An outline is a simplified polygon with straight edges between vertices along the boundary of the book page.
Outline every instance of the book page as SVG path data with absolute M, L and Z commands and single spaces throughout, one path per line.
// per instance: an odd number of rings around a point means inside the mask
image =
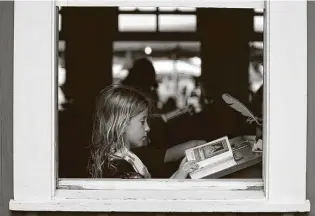
M 220 138 L 197 147 L 186 150 L 186 155 L 188 160 L 194 160 L 201 166 L 199 167 L 203 167 L 207 165 L 215 163 L 233 156 L 232 150 L 229 141 L 227 137 L 226 136 L 221 138 Z
M 210 144 L 193 149 L 193 153 L 195 157 L 196 162 L 198 162 L 211 158 L 215 156 L 229 151 L 229 149 L 227 143 L 225 139 L 224 139 L 217 142 L 211 143 Z

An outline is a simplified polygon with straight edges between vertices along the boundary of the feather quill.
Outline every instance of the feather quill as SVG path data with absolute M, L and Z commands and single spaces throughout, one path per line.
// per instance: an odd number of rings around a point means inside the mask
M 251 122 L 255 121 L 258 125 L 262 125 L 258 119 L 245 105 L 235 98 L 230 95 L 226 93 L 225 93 L 221 95 L 223 99 L 230 107 L 239 112 L 244 116 L 248 117 L 247 121 L 250 122 Z

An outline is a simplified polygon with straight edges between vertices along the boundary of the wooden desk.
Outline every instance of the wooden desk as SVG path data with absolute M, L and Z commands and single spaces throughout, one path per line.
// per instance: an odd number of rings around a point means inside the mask
M 204 178 L 207 179 L 221 178 L 237 172 L 244 169 L 248 168 L 254 165 L 259 164 L 262 160 L 262 153 L 260 153 L 252 152 L 252 145 L 250 144 L 244 147 L 239 147 L 241 148 L 237 149 L 237 145 L 246 141 L 246 140 L 250 140 L 251 141 L 255 140 L 255 136 L 240 136 L 242 137 L 237 137 L 229 140 L 232 146 L 232 150 L 234 145 L 236 145 L 236 149 L 232 151 L 235 155 L 240 154 L 243 158 L 237 161 L 237 165 L 210 175 Z

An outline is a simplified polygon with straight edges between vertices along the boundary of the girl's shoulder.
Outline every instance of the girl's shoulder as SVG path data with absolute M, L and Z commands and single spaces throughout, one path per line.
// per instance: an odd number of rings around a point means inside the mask
M 106 178 L 116 178 L 129 179 L 133 179 L 144 178 L 143 176 L 135 171 L 131 164 L 126 161 L 122 159 L 115 159 L 113 162 L 113 166 L 114 164 L 115 168 L 113 171 L 112 169 L 110 170 L 108 169 L 104 170 L 104 174 Z

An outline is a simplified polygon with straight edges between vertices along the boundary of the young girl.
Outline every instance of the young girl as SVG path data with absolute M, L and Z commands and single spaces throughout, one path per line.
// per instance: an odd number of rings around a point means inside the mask
M 150 129 L 147 122 L 150 108 L 150 103 L 144 95 L 134 89 L 117 85 L 119 86 L 112 86 L 102 91 L 98 101 L 93 128 L 91 151 L 91 157 L 89 163 L 89 171 L 93 178 L 151 178 L 151 175 L 145 164 L 131 150 L 135 148 L 146 146 L 148 138 L 147 136 Z M 170 178 L 187 178 L 189 173 L 197 169 L 198 165 L 193 161 L 188 162 L 185 157 L 180 164 L 178 170 Z

